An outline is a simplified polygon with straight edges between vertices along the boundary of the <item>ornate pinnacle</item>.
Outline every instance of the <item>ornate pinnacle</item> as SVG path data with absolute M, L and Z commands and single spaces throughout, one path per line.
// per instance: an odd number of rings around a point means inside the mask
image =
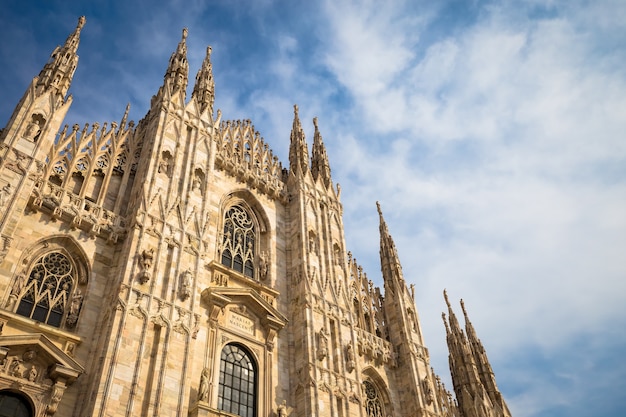
M 211 57 L 212 49 L 209 45 L 206 50 L 206 55 L 201 67 L 196 76 L 196 81 L 192 95 L 197 100 L 201 110 L 203 111 L 208 108 L 209 113 L 212 113 L 214 101 L 215 88 L 212 70 Z

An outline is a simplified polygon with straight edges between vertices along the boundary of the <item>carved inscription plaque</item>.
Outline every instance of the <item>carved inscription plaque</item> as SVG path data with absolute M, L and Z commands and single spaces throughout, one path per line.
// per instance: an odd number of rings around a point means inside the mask
M 227 320 L 228 325 L 231 329 L 239 331 L 250 335 L 254 335 L 255 329 L 254 321 L 242 315 L 232 312 L 231 312 Z

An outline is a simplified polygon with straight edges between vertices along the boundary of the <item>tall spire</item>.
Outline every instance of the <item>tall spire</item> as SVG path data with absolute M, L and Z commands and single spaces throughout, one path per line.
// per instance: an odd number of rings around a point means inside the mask
M 331 180 L 330 167 L 326 151 L 318 125 L 318 120 L 316 116 L 313 120 L 315 129 L 312 153 L 312 158 L 311 169 L 314 180 L 322 179 L 321 180 L 327 188 L 331 185 Z
M 188 72 L 187 49 L 186 40 L 188 33 L 187 27 L 182 30 L 182 38 L 178 45 L 176 50 L 172 54 L 170 58 L 168 67 L 164 77 L 164 83 L 169 84 L 171 88 L 171 92 L 182 90 L 184 92 L 187 86 L 188 80 Z
M 465 318 L 467 337 L 462 331 L 450 304 L 446 291 L 444 289 L 444 297 L 448 308 L 449 318 L 446 322 L 446 314 L 442 314 L 446 331 L 446 337 L 449 350 L 449 361 L 451 374 L 460 412 L 463 417 L 511 417 L 509 410 L 495 384 L 495 379 L 481 342 L 477 337 L 474 328 L 469 320 L 463 301 L 461 304 Z
M 77 26 L 73 33 L 69 35 L 64 45 L 56 47 L 39 75 L 36 86 L 39 91 L 44 91 L 49 89 L 53 89 L 59 93 L 62 97 L 65 97 L 70 87 L 74 73 L 76 69 L 78 61 L 77 51 L 80 39 L 80 32 L 86 21 L 85 17 L 81 16 L 78 20 Z
M 401 289 L 405 287 L 402 269 L 394 242 L 390 234 L 382 213 L 381 207 L 379 202 L 376 202 L 379 218 L 380 248 L 380 254 L 382 274 L 385 282 L 385 286 L 391 285 L 392 292 L 396 286 L 395 282 L 399 284 Z
M 294 104 L 294 116 L 293 125 L 290 137 L 290 146 L 289 155 L 290 171 L 296 175 L 304 175 L 308 169 L 308 160 L 309 160 L 307 143 L 306 142 L 304 132 L 301 125 L 298 113 L 298 106 Z
M 479 339 L 467 313 L 463 300 L 461 298 L 460 302 L 465 320 L 465 326 L 466 332 L 478 370 L 480 378 L 493 404 L 502 411 L 502 415 L 507 416 L 511 416 L 507 406 L 497 386 L 494 373 L 481 340 Z
M 201 112 L 206 109 L 212 114 L 215 94 L 215 87 L 212 70 L 212 64 L 210 60 L 212 49 L 209 45 L 206 51 L 206 56 L 201 67 L 196 76 L 196 81 L 192 95 L 192 98 L 195 97 L 200 107 Z

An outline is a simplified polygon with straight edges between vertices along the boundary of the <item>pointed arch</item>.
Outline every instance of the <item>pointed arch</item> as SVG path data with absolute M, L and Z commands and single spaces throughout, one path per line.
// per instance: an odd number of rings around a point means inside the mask
M 269 220 L 262 206 L 255 196 L 247 190 L 237 190 L 224 197 L 221 204 L 222 210 L 217 258 L 224 265 L 250 278 L 260 280 L 258 264 L 259 264 L 260 255 L 263 251 L 267 252 L 269 244 L 268 231 Z
M 77 325 L 90 273 L 90 268 L 86 254 L 74 238 L 67 236 L 55 236 L 39 241 L 23 253 L 21 265 L 26 265 L 15 274 L 8 299 L 6 304 L 8 309 L 18 314 L 36 321 L 60 328 L 71 329 Z
M 363 391 L 365 395 L 363 402 L 367 417 L 385 417 L 389 415 L 394 415 L 392 404 L 390 398 L 389 391 L 385 382 L 374 368 L 368 367 L 363 370 Z

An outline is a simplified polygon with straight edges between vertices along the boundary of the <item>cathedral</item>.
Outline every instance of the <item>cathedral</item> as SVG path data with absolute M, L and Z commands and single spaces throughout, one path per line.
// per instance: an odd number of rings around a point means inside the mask
M 119 121 L 81 126 L 63 124 L 73 97 L 68 94 L 78 62 L 77 53 L 84 16 L 62 46 L 56 47 L 40 73 L 33 78 L 0 135 L 0 417 L 235 416 L 258 417 L 511 417 L 483 347 L 463 306 L 464 330 L 444 293 L 448 311 L 444 316 L 453 386 L 449 392 L 431 367 L 412 290 L 405 282 L 397 252 L 379 204 L 380 258 L 384 288 L 376 288 L 345 246 L 342 207 L 316 118 L 310 150 L 295 105 L 289 147 L 288 167 L 284 167 L 249 120 L 226 120 L 215 106 L 210 46 L 196 75 L 190 98 L 186 96 L 189 79 L 186 30 L 169 60 L 162 84 L 151 100 L 149 110 L 137 124 L 128 119 L 128 107 Z

